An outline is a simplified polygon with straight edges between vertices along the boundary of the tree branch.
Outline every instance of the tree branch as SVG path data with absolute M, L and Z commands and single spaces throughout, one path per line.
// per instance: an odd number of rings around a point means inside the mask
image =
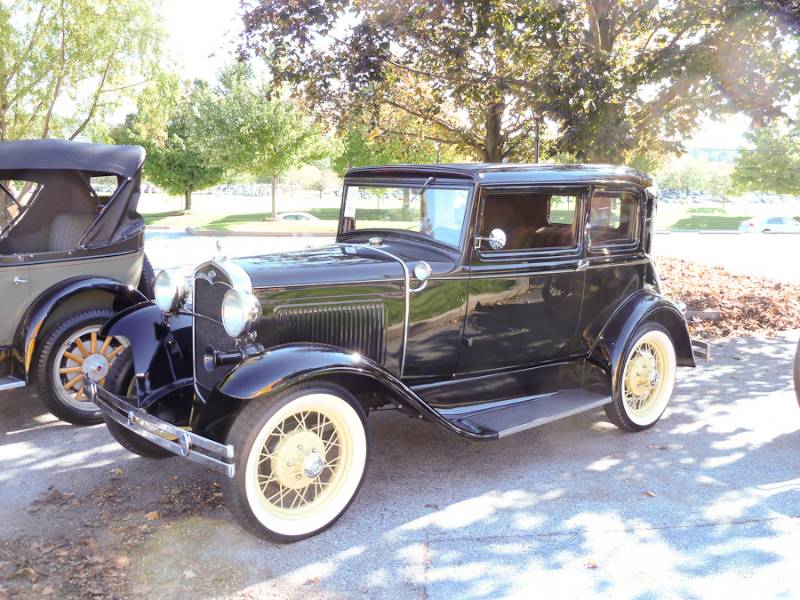
M 79 126 L 72 134 L 69 139 L 73 140 L 81 134 L 92 120 L 98 107 L 99 99 L 103 93 L 104 86 L 110 72 L 112 62 L 116 54 L 117 48 L 120 46 L 118 41 L 114 48 L 110 54 L 106 63 L 104 71 L 95 93 L 88 113 L 86 117 Z
M 63 81 L 66 68 L 66 27 L 64 11 L 64 3 L 63 0 L 60 5 L 61 27 L 59 65 L 52 96 L 42 127 L 42 138 L 48 138 L 53 111 L 59 95 Z

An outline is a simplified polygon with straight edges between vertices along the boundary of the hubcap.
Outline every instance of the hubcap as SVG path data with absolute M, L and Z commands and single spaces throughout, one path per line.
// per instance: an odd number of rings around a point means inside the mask
M 102 384 L 111 366 L 118 355 L 126 348 L 126 344 L 121 340 L 112 336 L 104 337 L 98 335 L 99 326 L 90 326 L 77 331 L 60 346 L 54 360 L 52 376 L 56 392 L 63 402 L 80 410 L 96 410 L 86 395 L 83 383 L 85 374 L 94 382 Z

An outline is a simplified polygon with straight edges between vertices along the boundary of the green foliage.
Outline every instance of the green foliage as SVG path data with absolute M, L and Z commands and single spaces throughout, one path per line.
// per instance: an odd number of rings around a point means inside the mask
M 160 60 L 160 43 L 163 33 L 155 13 L 156 0 L 3 0 L 0 4 L 0 140 L 53 136 L 78 137 L 115 110 L 126 97 L 137 91 L 136 84 L 146 78 Z
M 335 118 L 344 132 L 358 114 L 367 130 L 399 135 L 401 139 L 433 138 L 480 161 L 531 160 L 536 116 L 544 117 L 543 131 L 558 132 L 542 142 L 548 156 L 565 152 L 582 161 L 620 162 L 681 151 L 681 140 L 692 133 L 703 113 L 745 112 L 762 124 L 781 116 L 785 106 L 800 89 L 800 56 L 788 25 L 773 4 L 752 0 L 711 0 L 701 3 L 612 0 L 587 0 L 583 2 L 513 2 L 400 0 L 390 3 L 355 0 L 317 1 L 251 0 L 245 3 L 245 46 L 253 52 L 269 55 L 275 81 L 288 81 L 322 114 Z M 375 151 L 355 144 L 344 157 L 356 160 Z
M 785 194 L 797 194 L 800 190 L 800 124 L 796 123 L 792 128 L 782 130 L 778 125 L 750 130 L 745 137 L 752 147 L 741 150 L 736 160 L 732 178 L 737 190 L 746 191 L 771 192 Z
M 221 103 L 204 82 L 196 82 L 183 89 L 174 76 L 160 75 L 150 87 L 141 94 L 137 106 L 137 112 L 127 118 L 125 126 L 111 133 L 115 142 L 142 145 L 147 151 L 144 176 L 172 195 L 185 195 L 185 210 L 191 210 L 192 192 L 216 185 L 223 180 L 225 173 L 224 165 L 215 160 L 218 155 L 213 151 L 218 135 L 207 117 Z
M 686 156 L 680 159 L 668 161 L 656 174 L 656 180 L 660 189 L 664 191 L 671 191 L 686 194 L 690 192 L 702 192 L 717 197 L 724 197 L 731 189 L 731 166 L 723 163 L 711 163 L 705 160 L 695 159 Z
M 675 230 L 736 230 L 741 223 L 749 219 L 751 217 L 743 216 L 702 215 L 694 215 L 680 219 L 675 222 L 670 229 Z

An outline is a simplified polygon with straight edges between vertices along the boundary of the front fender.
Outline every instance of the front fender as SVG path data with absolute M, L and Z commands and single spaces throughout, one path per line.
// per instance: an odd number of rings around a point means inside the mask
M 169 316 L 166 320 L 164 314 L 151 300 L 128 308 L 111 318 L 101 330 L 101 335 L 105 336 L 109 335 L 122 337 L 128 340 L 133 359 L 135 373 L 140 376 L 148 375 L 150 385 L 157 387 L 159 383 L 164 383 L 175 377 L 184 376 L 192 370 L 192 319 L 190 315 L 181 313 Z M 156 377 L 166 366 L 164 340 L 174 340 L 176 347 L 171 350 L 169 360 L 180 373 L 171 373 Z M 174 365 L 176 357 L 184 357 L 180 364 Z
M 270 397 L 297 384 L 328 376 L 353 375 L 369 378 L 376 384 L 376 388 L 386 390 L 394 400 L 448 430 L 465 437 L 480 439 L 484 437 L 462 430 L 440 415 L 405 384 L 376 362 L 355 352 L 328 345 L 307 343 L 298 343 L 277 346 L 244 360 L 221 381 L 216 390 L 225 396 L 241 401 L 248 401 Z
M 74 278 L 63 281 L 43 292 L 35 302 L 28 309 L 21 323 L 16 336 L 17 341 L 16 345 L 24 357 L 24 365 L 26 374 L 30 372 L 38 337 L 48 317 L 54 310 L 68 299 L 81 293 L 93 290 L 101 290 L 111 294 L 115 297 L 113 308 L 117 310 L 145 301 L 146 297 L 134 288 L 113 279 L 102 277 L 91 277 L 87 278 Z
M 611 377 L 611 392 L 616 392 L 621 380 L 625 357 L 628 352 L 632 338 L 641 325 L 648 322 L 655 322 L 666 328 L 671 337 L 675 348 L 677 364 L 681 366 L 695 366 L 690 337 L 684 316 L 676 305 L 657 293 L 650 291 L 643 291 L 634 295 L 621 305 L 612 315 L 592 344 L 590 352 L 589 361 Z

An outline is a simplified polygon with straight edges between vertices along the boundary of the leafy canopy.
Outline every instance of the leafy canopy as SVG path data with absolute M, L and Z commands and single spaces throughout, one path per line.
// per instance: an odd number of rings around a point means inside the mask
M 163 32 L 156 17 L 157 0 L 1 0 L 0 5 L 0 141 L 24 138 L 58 136 L 76 138 L 101 118 L 111 113 L 127 95 L 133 93 L 158 63 Z
M 745 136 L 751 147 L 740 150 L 734 166 L 732 177 L 735 187 L 741 191 L 757 191 L 784 194 L 797 194 L 800 189 L 800 121 L 789 127 L 782 127 L 778 124 L 749 131 Z
M 580 160 L 617 161 L 681 150 L 681 140 L 692 133 L 702 115 L 744 111 L 761 124 L 779 117 L 790 98 L 800 90 L 800 54 L 780 3 L 755 0 L 662 1 L 658 0 L 570 0 L 563 2 L 503 2 L 432 0 L 297 0 L 243 0 L 246 27 L 243 46 L 245 53 L 270 56 L 275 80 L 291 82 L 319 111 L 344 125 L 354 115 L 369 115 L 370 124 L 380 128 L 386 109 L 412 118 L 416 135 L 434 137 L 476 158 L 491 161 L 531 159 L 532 135 L 539 117 L 551 133 L 546 148 L 549 153 L 566 153 Z

